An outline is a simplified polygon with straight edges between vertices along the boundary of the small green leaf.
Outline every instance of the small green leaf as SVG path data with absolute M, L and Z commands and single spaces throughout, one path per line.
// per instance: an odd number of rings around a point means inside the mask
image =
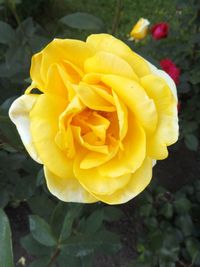
M 48 265 L 49 261 L 50 258 L 48 256 L 44 256 L 46 257 L 43 257 L 39 259 L 37 259 L 30 264 L 29 267 L 43 267 Z
M 0 209 L 0 266 L 3 267 L 14 267 L 13 260 L 13 259 L 12 240 L 10 227 L 8 219 L 6 215 L 2 209 Z
M 176 200 L 175 198 L 174 204 L 176 211 L 179 214 L 185 214 L 183 213 L 187 214 L 191 208 L 191 204 L 189 200 L 186 198 L 177 198 Z
M 150 245 L 151 249 L 156 251 L 156 250 L 160 249 L 161 245 L 162 247 L 163 239 L 164 239 L 163 236 L 162 232 L 160 230 L 156 230 L 156 231 L 150 233 L 149 237 Z
M 79 29 L 90 30 L 99 30 L 103 28 L 103 22 L 98 18 L 92 15 L 87 13 L 78 12 L 76 13 L 70 14 L 63 17 L 60 20 L 62 23 L 70 27 Z
M 165 215 L 165 218 L 171 218 L 173 215 L 173 208 L 172 204 L 167 202 L 167 204 L 166 202 L 160 210 L 160 215 L 161 213 L 164 217 Z
M 10 25 L 2 21 L 0 21 L 0 43 L 3 44 L 9 44 L 11 42 L 15 35 L 15 32 Z
M 178 228 L 183 232 L 184 236 L 190 236 L 193 232 L 194 228 L 193 223 L 190 216 L 188 215 L 184 215 L 177 217 L 177 218 L 175 222 Z
M 4 208 L 8 203 L 10 199 L 9 192 L 6 191 L 5 188 L 1 188 L 0 191 L 0 208 Z
M 46 246 L 56 246 L 57 243 L 53 235 L 49 225 L 43 219 L 36 215 L 31 215 L 30 214 L 29 219 L 30 230 L 34 238 L 40 243 Z
M 28 235 L 24 237 L 20 240 L 21 243 L 23 248 L 29 253 L 33 255 L 39 255 L 37 256 L 46 255 L 50 255 L 52 251 L 52 248 L 44 246 L 39 243 L 33 238 L 31 234 Z
M 139 210 L 140 215 L 144 217 L 148 217 L 150 214 L 152 210 L 152 204 L 145 204 L 147 205 L 142 205 Z
M 96 251 L 102 251 L 105 253 L 116 253 L 121 247 L 120 241 L 118 236 L 117 235 L 113 233 L 108 231 L 103 230 L 98 232 L 94 235 L 88 234 L 80 234 L 76 236 L 68 238 L 65 243 L 65 244 L 62 248 L 68 256 L 69 255 L 76 257 L 84 257 L 95 252 Z
M 198 240 L 193 238 L 188 238 L 186 241 L 186 246 L 187 250 L 189 253 L 192 260 L 192 262 L 194 262 L 197 256 L 200 252 L 200 244 Z
M 68 204 L 60 201 L 55 207 L 51 215 L 50 224 L 52 230 L 57 239 L 59 239 L 61 229 L 62 229 L 63 222 L 65 215 L 69 210 L 69 208 Z
M 109 221 L 116 221 L 122 218 L 124 214 L 123 213 L 121 209 L 116 207 L 108 206 L 107 206 L 103 208 L 104 214 L 104 220 Z
M 157 217 L 147 217 L 147 219 L 146 217 L 144 221 L 145 223 L 148 228 L 148 229 L 152 230 L 157 228 L 158 226 L 158 222 L 156 218 Z
M 185 135 L 185 140 L 184 140 L 186 145 L 188 149 L 195 151 L 197 151 L 199 144 L 198 138 L 194 135 L 192 134 L 189 134 Z
M 86 225 L 85 230 L 86 233 L 94 233 L 98 230 L 99 230 L 103 222 L 104 216 L 104 211 L 103 209 L 99 209 L 99 210 L 94 211 L 88 218 L 86 221 Z
M 36 194 L 31 197 L 29 197 L 27 202 L 28 202 L 29 207 L 32 211 L 33 213 L 46 219 L 47 220 L 49 219 L 54 208 L 54 202 L 49 198 L 47 194 Z M 48 210 L 47 208 L 48 205 Z
M 40 186 L 40 185 L 44 184 L 44 173 L 43 168 L 41 168 L 37 175 L 36 180 L 36 186 Z
M 72 256 L 68 255 L 65 250 L 61 250 L 61 252 L 58 257 L 57 260 L 58 263 L 60 267 L 62 267 L 66 266 L 66 262 L 67 264 L 67 266 L 77 267 L 81 267 L 80 260 L 79 258 Z
M 61 243 L 65 241 L 71 234 L 72 230 L 72 226 L 74 221 L 74 217 L 72 212 L 70 211 L 69 210 L 64 219 L 64 220 L 60 234 L 60 238 L 59 239 Z

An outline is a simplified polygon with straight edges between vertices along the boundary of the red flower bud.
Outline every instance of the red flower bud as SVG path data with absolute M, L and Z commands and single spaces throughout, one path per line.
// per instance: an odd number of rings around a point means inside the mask
M 166 38 L 168 35 L 169 29 L 169 25 L 166 23 L 162 22 L 162 23 L 155 24 L 151 29 L 151 33 L 153 38 L 156 40 L 163 39 L 161 38 Z
M 176 84 L 179 84 L 180 73 L 180 69 L 175 65 L 171 59 L 164 59 L 160 61 L 160 65 L 163 70 L 167 73 L 168 73 L 171 78 L 173 79 Z

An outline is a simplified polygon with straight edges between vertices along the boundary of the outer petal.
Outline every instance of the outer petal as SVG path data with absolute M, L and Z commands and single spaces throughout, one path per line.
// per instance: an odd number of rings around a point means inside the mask
M 88 37 L 86 43 L 90 44 L 94 50 L 95 51 L 105 51 L 116 55 L 128 62 L 129 64 L 133 69 L 136 74 L 140 77 L 146 75 L 150 73 L 150 68 L 147 62 L 141 57 L 137 54 L 133 52 L 130 48 L 121 41 L 111 35 L 107 34 L 93 34 Z
M 68 76 L 62 68 L 61 66 L 55 63 L 50 66 L 47 75 L 47 80 L 45 86 L 46 87 L 42 90 L 46 93 L 56 94 L 67 99 L 68 94 L 67 87 L 67 81 L 69 80 Z
M 166 115 L 164 115 L 160 117 L 158 124 L 157 129 L 154 135 L 148 140 L 147 153 L 147 154 L 153 158 L 158 160 L 165 159 L 168 155 L 168 153 L 167 146 L 171 145 L 177 141 L 178 137 L 178 122 L 176 117 L 172 118 L 173 117 Z
M 156 75 L 151 74 L 146 76 L 141 79 L 141 83 L 145 89 L 149 97 L 153 99 L 157 109 L 158 113 L 158 124 L 155 132 L 147 141 L 147 152 L 149 156 L 155 159 L 163 159 L 168 156 L 168 152 L 166 147 L 176 142 L 178 138 L 178 124 L 177 107 L 177 103 L 175 97 L 169 87 L 165 80 L 161 78 Z
M 43 56 L 43 54 L 44 53 L 40 52 L 36 54 L 32 57 L 31 61 L 30 76 L 35 85 L 40 89 L 43 89 L 44 87 L 44 81 L 41 77 L 41 64 Z
M 166 83 L 167 83 L 173 94 L 176 100 L 178 100 L 177 93 L 176 85 L 175 84 L 173 80 L 165 71 L 158 69 L 153 65 L 149 62 L 147 61 L 148 64 L 153 74 L 154 74 L 164 79 Z
M 126 202 L 130 200 L 144 190 L 151 180 L 152 176 L 152 161 L 150 158 L 146 158 L 141 167 L 134 173 L 131 176 L 129 183 L 127 183 L 125 187 L 113 193 L 114 194 L 100 195 L 94 194 L 95 197 L 100 200 L 108 204 L 121 204 Z
M 59 199 L 63 201 L 70 202 L 89 203 L 93 203 L 98 201 L 98 200 L 87 192 L 80 184 L 76 178 L 70 177 L 66 178 L 62 178 L 58 176 L 53 173 L 46 167 L 44 167 L 44 171 L 47 183 L 47 186 L 50 192 L 54 195 Z
M 33 142 L 44 165 L 52 172 L 56 175 L 60 177 L 72 178 L 73 176 L 72 164 L 72 160 L 69 159 L 64 152 L 60 150 L 60 149 L 55 142 L 56 133 L 58 132 L 58 118 L 59 116 L 65 108 L 67 102 L 63 98 L 57 97 L 55 99 L 55 95 L 42 94 L 40 95 L 36 104 L 32 110 L 30 114 L 31 122 L 31 131 L 33 138 Z
M 45 84 L 47 80 L 48 71 L 51 65 L 57 63 L 62 66 L 69 75 L 75 77 L 75 73 L 78 77 L 82 72 L 84 63 L 87 58 L 93 56 L 93 53 L 89 45 L 82 41 L 66 39 L 62 40 L 63 39 L 55 39 L 50 43 L 39 53 L 35 54 L 32 58 L 31 69 L 30 73 L 31 75 L 31 79 L 36 83 L 40 90 L 45 90 Z
M 14 124 L 15 124 L 20 135 L 23 143 L 31 157 L 36 161 L 39 163 L 42 163 L 37 151 L 34 145 L 32 136 L 30 130 L 30 118 L 29 114 L 32 109 L 37 101 L 39 96 L 37 95 L 23 95 L 15 100 L 12 104 L 10 108 L 9 113 L 10 118 Z

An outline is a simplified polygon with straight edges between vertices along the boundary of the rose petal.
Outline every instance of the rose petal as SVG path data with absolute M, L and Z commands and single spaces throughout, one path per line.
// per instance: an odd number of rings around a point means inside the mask
M 148 65 L 145 60 L 136 53 L 131 50 L 126 44 L 111 35 L 107 34 L 92 34 L 87 38 L 86 43 L 88 43 L 92 47 L 94 51 L 104 51 L 116 55 L 121 58 L 128 62 L 131 67 L 132 67 L 134 72 L 140 77 L 146 75 L 150 73 L 150 69 Z
M 132 174 L 130 179 L 128 183 L 124 187 L 119 190 L 116 191 L 112 194 L 103 194 L 105 195 L 99 194 L 93 194 L 96 198 L 108 204 L 114 205 L 115 204 L 121 204 L 126 202 L 137 196 L 138 194 L 144 190 L 151 180 L 152 176 L 152 161 L 150 158 L 146 158 L 143 163 L 141 167 L 135 172 Z
M 102 80 L 106 85 L 110 86 L 113 90 L 127 107 L 132 111 L 138 121 L 140 121 L 141 125 L 144 127 L 147 132 L 152 132 L 155 130 L 157 122 L 157 114 L 155 106 L 153 100 L 148 97 L 145 91 L 139 84 L 132 80 L 126 78 L 113 75 L 104 75 L 103 77 L 102 75 Z
M 119 98 L 115 92 L 113 90 L 113 95 L 115 103 L 117 110 L 118 119 L 119 125 L 119 136 L 120 140 L 123 140 L 126 135 L 128 128 L 128 111 L 126 107 L 123 103 Z
M 74 87 L 77 94 L 81 100 L 85 105 L 91 109 L 101 111 L 106 111 L 111 112 L 116 110 L 115 106 L 114 106 L 103 97 L 102 97 L 90 86 L 89 86 L 82 83 L 78 86 Z
M 16 126 L 19 133 L 22 141 L 27 150 L 30 155 L 36 162 L 41 163 L 42 163 L 41 159 L 35 147 L 32 136 L 30 130 L 30 118 L 29 114 L 32 109 L 37 101 L 39 97 L 38 95 L 23 95 L 15 100 L 12 104 L 10 108 L 9 113 L 10 118 L 12 121 Z
M 58 132 L 58 118 L 59 116 L 65 108 L 66 104 L 66 100 L 64 98 L 56 97 L 56 99 L 54 95 L 47 94 L 43 94 L 39 96 L 39 97 L 37 102 L 34 107 L 30 113 L 31 125 L 31 133 L 33 137 L 33 142 L 44 165 L 52 172 L 57 176 L 69 178 L 73 177 L 73 173 L 72 162 L 66 155 L 57 145 L 54 140 L 57 132 Z
M 98 172 L 98 168 L 84 169 L 80 169 L 80 164 L 83 158 L 84 158 L 84 154 L 80 153 L 79 154 L 75 160 L 74 165 L 74 173 L 77 178 L 83 187 L 92 194 L 111 194 L 117 190 L 125 186 L 128 182 L 130 178 L 131 174 L 127 174 L 113 178 L 112 178 L 108 176 L 103 176 Z
M 101 166 L 98 167 L 99 172 L 102 176 L 106 176 L 115 177 L 121 175 L 122 175 L 136 171 L 141 165 L 145 157 L 146 149 L 146 138 L 144 130 L 142 128 L 132 116 L 130 115 L 128 119 L 128 123 L 129 127 L 128 128 L 127 134 L 122 143 L 123 147 L 123 151 L 122 149 L 120 149 L 115 157 L 106 163 Z
M 89 57 L 93 56 L 93 53 L 89 45 L 82 41 L 77 40 L 63 39 L 55 39 L 45 47 L 41 52 L 37 54 L 32 57 L 31 72 L 31 79 L 37 83 L 39 88 L 40 89 L 44 88 L 44 84 L 47 80 L 47 76 L 49 68 L 52 64 L 57 63 L 61 65 L 64 64 L 64 65 L 68 62 L 73 65 L 78 69 L 83 70 L 85 60 Z M 68 66 L 69 68 L 69 63 Z
M 149 97 L 153 99 L 157 109 L 158 113 L 158 123 L 157 128 L 155 132 L 147 141 L 147 152 L 149 156 L 155 159 L 163 159 L 168 156 L 168 152 L 166 146 L 171 145 L 177 141 L 178 137 L 178 124 L 177 107 L 176 109 L 177 104 L 176 100 L 166 81 L 157 76 L 152 74 L 153 75 L 148 75 L 142 78 L 141 81 L 142 86 L 144 87 Z
M 173 80 L 172 79 L 166 72 L 156 68 L 156 67 L 149 62 L 147 61 L 148 64 L 151 69 L 152 73 L 164 79 L 168 85 L 172 92 L 176 100 L 178 99 L 177 95 L 177 91 L 176 86 Z
M 94 56 L 86 60 L 84 65 L 86 73 L 90 73 L 92 72 L 106 74 L 113 74 L 131 78 L 137 81 L 139 80 L 138 78 L 131 67 L 126 61 L 119 57 L 113 54 L 107 52 L 101 51 L 102 52 L 97 52 Z
M 80 184 L 77 179 L 73 177 L 63 178 L 60 177 L 51 172 L 48 168 L 44 167 L 44 171 L 47 183 L 47 186 L 50 192 L 58 198 L 63 201 L 69 202 L 88 203 L 93 203 L 98 201 L 98 200 L 86 191 Z

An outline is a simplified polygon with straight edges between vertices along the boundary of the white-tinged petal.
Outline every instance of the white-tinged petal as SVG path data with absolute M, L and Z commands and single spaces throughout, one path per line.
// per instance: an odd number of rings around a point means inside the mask
M 147 61 L 150 68 L 153 74 L 154 74 L 160 77 L 165 80 L 172 92 L 176 100 L 178 101 L 177 92 L 176 86 L 172 78 L 164 71 L 157 68 L 149 62 Z
M 44 171 L 48 189 L 54 195 L 59 199 L 66 202 L 90 203 L 93 203 L 99 201 L 83 188 L 75 177 L 69 178 L 63 178 L 56 175 L 49 170 L 44 165 Z
M 12 104 L 9 110 L 9 116 L 12 121 L 16 126 L 22 141 L 26 149 L 30 155 L 36 162 L 41 163 L 42 163 L 36 150 L 33 143 L 31 134 L 30 129 L 30 123 L 29 114 L 31 110 L 36 102 L 38 97 L 38 95 L 22 95 L 22 96 L 16 99 Z

